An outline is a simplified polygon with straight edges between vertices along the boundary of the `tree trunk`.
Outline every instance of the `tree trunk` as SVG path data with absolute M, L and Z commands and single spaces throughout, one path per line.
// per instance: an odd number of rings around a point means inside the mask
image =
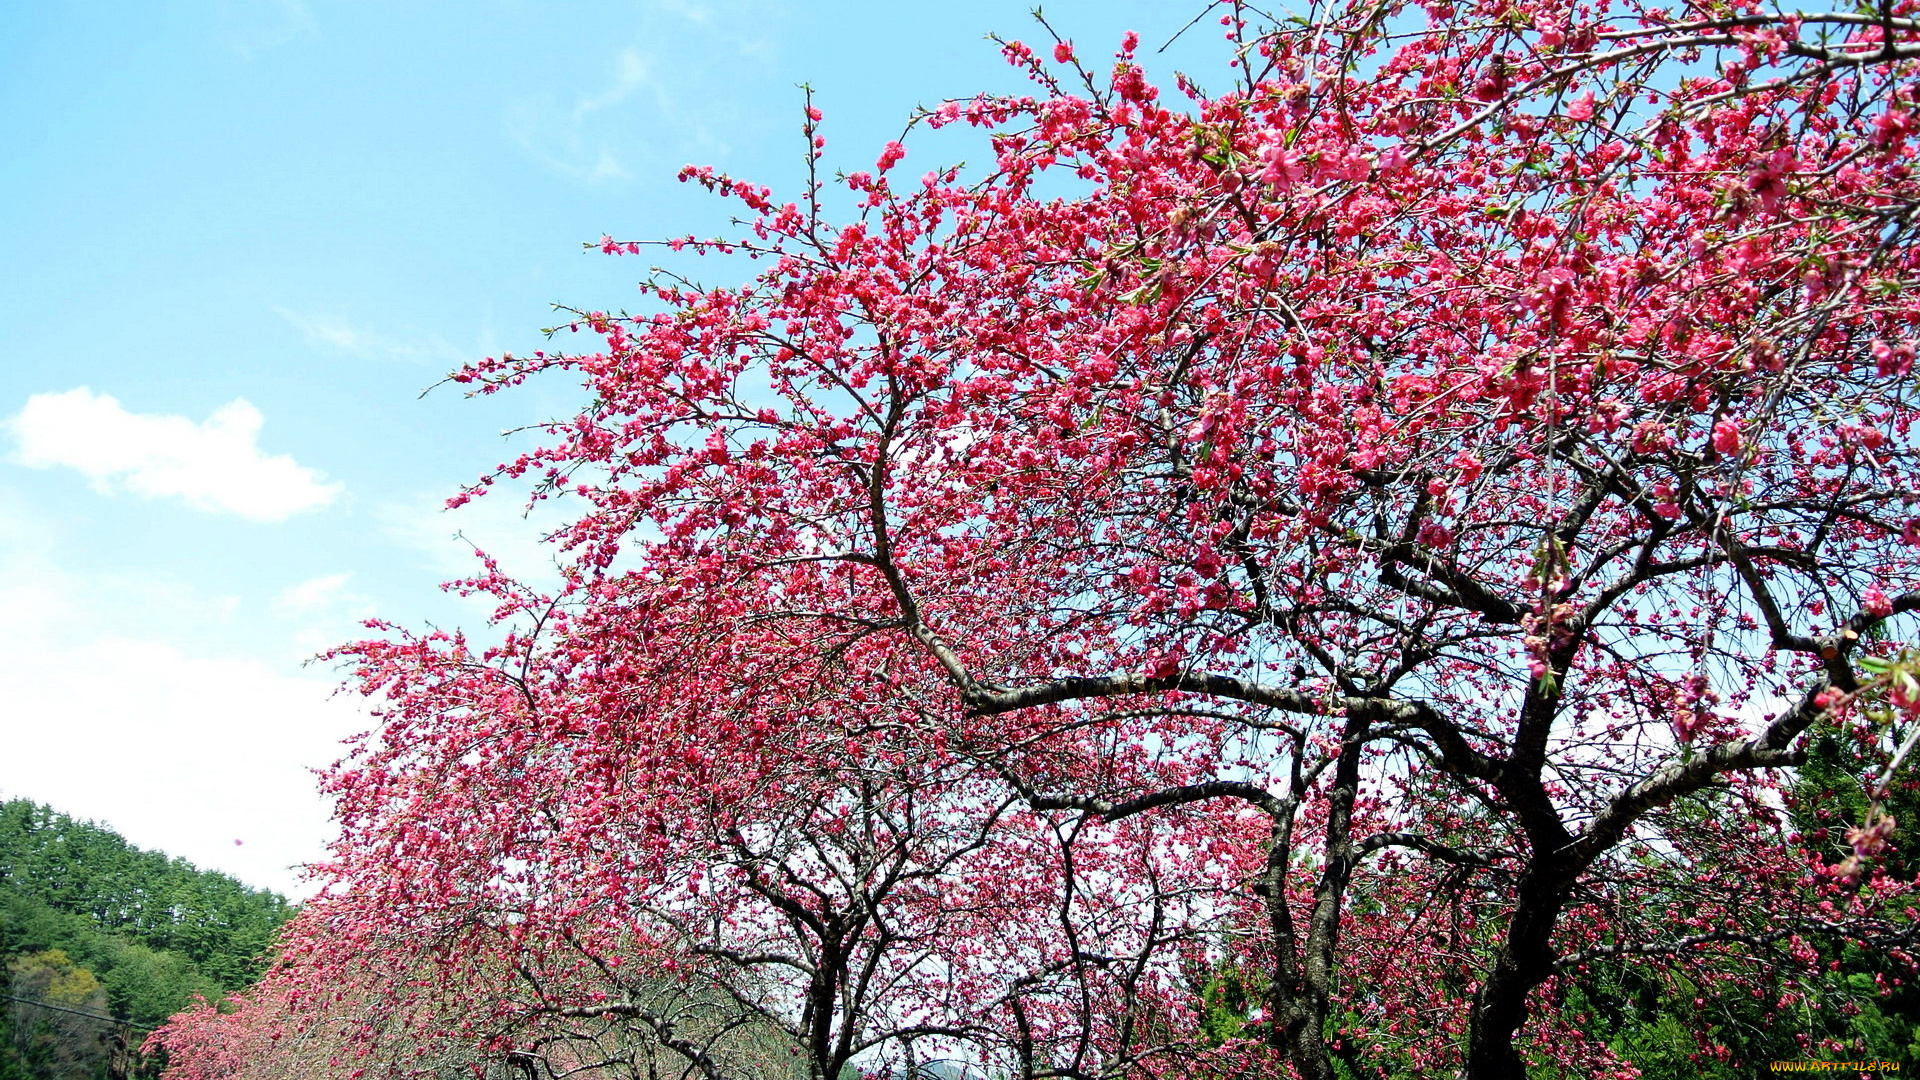
M 1560 868 L 1535 866 L 1521 879 L 1515 908 L 1510 918 L 1507 935 L 1490 973 L 1475 996 L 1470 1021 L 1467 1056 L 1463 1075 L 1466 1080 L 1526 1080 L 1525 1065 L 1515 1046 L 1515 1037 L 1528 1018 L 1527 998 L 1531 992 L 1552 975 L 1557 956 L 1551 944 L 1554 928 L 1568 898 L 1570 877 Z
M 1273 1044 L 1288 1056 L 1302 1080 L 1333 1080 L 1337 1076 L 1325 1037 L 1338 955 L 1339 924 L 1346 892 L 1356 859 L 1352 837 L 1352 815 L 1360 780 L 1360 762 L 1367 722 L 1363 717 L 1349 714 L 1328 798 L 1324 868 L 1315 890 L 1314 905 L 1309 917 L 1305 946 L 1288 971 L 1277 971 L 1271 998 L 1273 1013 Z M 1269 905 L 1286 906 L 1283 881 L 1274 875 Z M 1284 955 L 1291 953 L 1291 915 L 1287 919 Z

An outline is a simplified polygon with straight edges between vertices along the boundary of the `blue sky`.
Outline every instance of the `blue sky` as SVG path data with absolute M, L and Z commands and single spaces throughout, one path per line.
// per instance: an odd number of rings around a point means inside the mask
M 31 797 L 257 884 L 301 893 L 289 866 L 319 856 L 331 829 L 308 772 L 367 722 L 328 671 L 302 662 L 374 613 L 403 623 L 478 626 L 483 615 L 435 589 L 472 562 L 460 530 L 531 575 L 542 571 L 538 527 L 503 498 L 447 515 L 441 501 L 508 453 L 502 429 L 572 411 L 576 394 L 557 382 L 482 402 L 424 389 L 464 359 L 541 347 L 552 303 L 613 308 L 630 302 L 644 264 L 581 251 L 605 232 L 633 240 L 722 229 L 729 207 L 674 179 L 681 164 L 702 163 L 795 194 L 801 173 L 798 83 L 814 86 L 835 166 L 864 169 L 916 105 L 1018 85 L 984 34 L 1036 38 L 1026 4 L 991 0 L 955 5 L 679 0 L 535 3 L 500 0 L 50 0 L 9 5 L 0 26 L 0 536 L 0 795 Z M 1048 19 L 1092 57 L 1110 52 L 1126 27 L 1157 45 L 1196 13 L 1199 3 L 1048 3 Z M 1217 52 L 1218 27 L 1198 28 L 1176 47 L 1180 61 Z

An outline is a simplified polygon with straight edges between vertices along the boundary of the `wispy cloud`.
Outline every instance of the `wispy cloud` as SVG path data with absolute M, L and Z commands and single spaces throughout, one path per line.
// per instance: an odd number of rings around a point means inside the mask
M 690 160 L 715 161 L 730 153 L 729 139 L 742 137 L 742 118 L 733 102 L 742 70 L 764 70 L 777 54 L 781 24 L 792 15 L 787 6 L 760 0 L 647 0 L 641 5 L 641 24 L 631 43 L 613 54 L 601 79 L 570 95 L 559 91 L 513 102 L 504 116 L 507 135 L 531 158 L 555 173 L 586 183 L 608 183 L 626 179 L 640 169 L 676 167 Z
M 342 572 L 308 579 L 282 589 L 273 599 L 270 606 L 274 614 L 284 617 L 302 617 L 335 610 L 343 607 L 364 608 L 369 602 L 369 598 L 346 589 L 353 576 L 350 572 Z
M 630 172 L 615 149 L 612 139 L 599 131 L 596 115 L 621 105 L 651 85 L 650 67 L 636 48 L 624 49 L 616 59 L 614 75 L 603 88 L 577 96 L 570 105 L 563 105 L 552 94 L 523 100 L 512 105 L 507 116 L 508 133 L 524 152 L 548 168 L 563 175 L 589 182 L 605 182 L 629 178 Z
M 353 573 L 343 572 L 310 578 L 285 587 L 272 597 L 269 606 L 270 613 L 284 626 L 291 628 L 292 643 L 301 651 L 308 654 L 320 653 L 360 634 L 365 619 L 376 613 L 377 605 L 372 597 L 349 588 Z
M 700 0 L 652 0 L 651 6 L 655 10 L 676 16 L 696 25 L 705 26 L 710 24 L 714 17 L 714 4 Z
M 610 84 L 598 93 L 580 97 L 574 105 L 573 114 L 576 119 L 584 121 L 594 113 L 623 103 L 640 90 L 648 86 L 651 78 L 650 68 L 637 49 L 629 47 L 621 52 L 617 60 L 616 73 Z
M 220 42 L 229 50 L 248 60 L 315 31 L 318 23 L 304 0 L 221 0 L 218 9 Z
M 472 358 L 443 338 L 435 336 L 422 341 L 408 341 L 372 331 L 336 315 L 302 312 L 275 305 L 272 310 L 297 329 L 308 344 L 365 358 L 395 360 L 403 362 L 448 364 Z
M 382 505 L 373 512 L 388 538 L 419 555 L 421 562 L 447 578 L 465 578 L 480 572 L 482 566 L 475 552 L 484 552 L 517 579 L 543 589 L 557 587 L 559 578 L 555 563 L 559 554 L 556 546 L 545 542 L 544 537 L 566 522 L 568 513 L 582 507 L 549 501 L 537 502 L 531 511 L 522 497 L 512 490 L 494 490 L 455 509 L 446 509 L 444 496 L 425 495 Z
M 273 522 L 330 505 L 344 486 L 284 455 L 267 455 L 257 443 L 265 418 L 245 399 L 234 399 L 197 423 L 182 415 L 130 413 L 116 398 L 82 387 L 66 392 L 33 395 L 20 412 L 3 423 L 16 442 L 13 462 L 32 468 L 70 467 L 90 479 L 96 491 L 106 494 L 124 491 L 147 498 L 172 498 L 209 512 L 231 514 L 256 521 Z

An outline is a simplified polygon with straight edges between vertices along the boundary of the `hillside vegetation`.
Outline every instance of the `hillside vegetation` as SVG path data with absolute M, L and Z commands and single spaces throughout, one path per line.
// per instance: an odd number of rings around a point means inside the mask
M 137 849 L 112 830 L 23 799 L 0 802 L 0 970 L 6 981 L 4 1009 L 0 1009 L 0 1080 L 87 1080 L 135 1074 L 133 1050 L 146 1033 L 199 996 L 214 999 L 244 988 L 258 977 L 275 933 L 295 909 L 284 897 L 159 852 Z

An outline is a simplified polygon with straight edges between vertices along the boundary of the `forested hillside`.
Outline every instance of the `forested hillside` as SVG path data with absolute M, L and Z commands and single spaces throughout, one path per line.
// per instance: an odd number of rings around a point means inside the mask
M 200 995 L 213 999 L 249 984 L 258 974 L 274 933 L 294 909 L 285 898 L 157 852 L 135 848 L 113 831 L 22 799 L 0 803 L 0 968 L 6 977 L 5 1008 L 0 1010 L 0 1080 L 88 1080 L 134 1074 L 133 1052 L 147 1031 Z

